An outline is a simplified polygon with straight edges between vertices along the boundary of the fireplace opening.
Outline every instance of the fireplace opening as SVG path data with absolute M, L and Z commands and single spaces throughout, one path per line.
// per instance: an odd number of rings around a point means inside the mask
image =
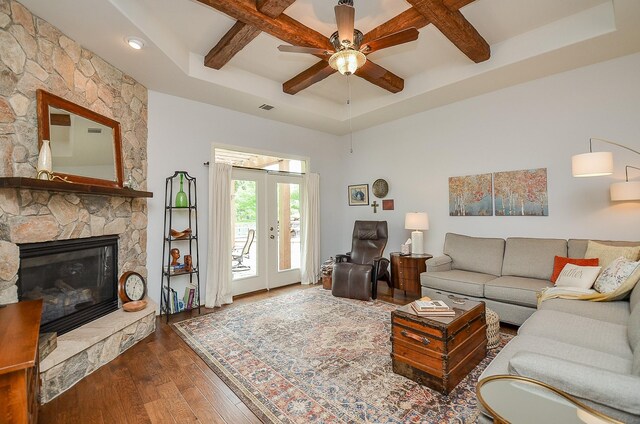
M 20 251 L 20 267 L 18 277 L 18 292 L 19 300 L 43 299 L 43 309 L 41 323 L 41 332 L 56 332 L 60 335 L 118 309 L 117 286 L 118 252 L 118 235 L 105 236 L 19 245 Z

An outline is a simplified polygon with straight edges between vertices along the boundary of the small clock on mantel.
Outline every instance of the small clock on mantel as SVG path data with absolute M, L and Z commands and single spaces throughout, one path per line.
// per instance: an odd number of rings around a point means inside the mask
M 118 287 L 118 294 L 123 303 L 123 309 L 128 312 L 138 311 L 144 309 L 147 305 L 147 301 L 143 300 L 147 292 L 147 287 L 145 279 L 138 272 L 129 271 L 124 273 L 123 273 L 119 280 Z

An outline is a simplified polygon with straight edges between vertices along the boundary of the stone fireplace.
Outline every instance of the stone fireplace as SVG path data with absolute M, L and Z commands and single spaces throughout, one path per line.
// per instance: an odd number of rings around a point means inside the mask
M 20 301 L 25 300 L 43 299 L 43 307 L 41 325 L 41 332 L 54 332 L 61 335 L 118 309 L 117 284 L 117 254 L 118 236 L 103 236 L 80 239 L 64 240 L 40 243 L 31 243 L 19 245 L 20 251 L 20 269 L 18 275 L 18 295 Z
M 124 179 L 131 179 L 138 190 L 147 190 L 147 89 L 141 84 L 31 12 L 19 2 L 12 0 L 0 0 L 0 41 L 0 177 L 35 178 L 38 153 L 38 138 L 36 90 L 42 89 L 119 122 L 122 136 L 122 159 Z M 32 243 L 48 243 L 107 236 L 117 238 L 112 268 L 116 278 L 126 271 L 135 271 L 147 278 L 147 200 L 142 198 L 62 192 L 22 188 L 1 188 L 0 193 L 0 304 L 17 302 L 27 291 L 17 285 L 24 272 L 21 256 L 21 247 Z M 155 304 L 151 301 L 146 310 L 129 314 L 119 309 L 58 337 L 58 347 L 39 365 L 42 384 L 42 403 L 52 399 L 153 331 L 155 327 Z M 72 291 L 73 308 L 93 302 L 87 292 L 74 286 L 76 269 L 71 265 L 63 274 L 62 283 L 40 290 Z M 44 295 L 57 296 L 48 291 Z M 69 300 L 51 299 L 55 302 Z

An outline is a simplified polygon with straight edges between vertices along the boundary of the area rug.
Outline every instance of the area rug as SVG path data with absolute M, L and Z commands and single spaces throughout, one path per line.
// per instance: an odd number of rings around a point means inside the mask
M 478 414 L 475 386 L 479 375 L 511 336 L 503 334 L 500 348 L 489 350 L 489 354 L 447 397 L 391 372 L 390 314 L 397 306 L 379 301 L 365 302 L 333 297 L 330 292 L 319 288 L 311 288 L 245 305 L 224 308 L 220 311 L 174 324 L 176 331 L 264 423 L 470 423 L 476 421 Z

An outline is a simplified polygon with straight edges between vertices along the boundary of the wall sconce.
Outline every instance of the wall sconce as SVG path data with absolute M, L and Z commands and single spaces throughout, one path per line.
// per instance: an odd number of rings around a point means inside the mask
M 595 140 L 620 147 L 640 155 L 640 152 L 631 148 L 615 142 L 603 139 L 595 138 L 589 138 L 589 153 L 586 153 L 572 156 L 572 175 L 575 177 L 585 177 L 611 175 L 613 172 L 613 156 L 611 152 L 592 152 L 592 141 Z M 640 182 L 628 182 L 628 168 L 640 169 L 632 166 L 626 166 L 625 170 L 626 176 L 626 181 L 612 184 L 610 188 L 611 201 L 640 200 Z
M 629 182 L 628 171 L 629 168 L 640 170 L 640 168 L 635 167 L 627 165 L 625 168 L 625 175 L 626 177 L 625 182 L 620 182 L 611 184 L 610 189 L 610 195 L 612 201 L 627 201 L 640 200 L 640 181 Z

